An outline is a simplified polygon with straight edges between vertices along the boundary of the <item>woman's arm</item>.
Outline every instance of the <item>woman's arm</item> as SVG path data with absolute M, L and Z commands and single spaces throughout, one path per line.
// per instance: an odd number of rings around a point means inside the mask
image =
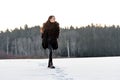
M 41 38 L 46 37 L 45 25 L 45 23 L 43 23 L 43 27 L 41 27 L 40 31 L 42 35 Z
M 60 30 L 59 23 L 57 23 L 57 24 L 57 34 L 56 35 L 58 39 L 59 37 Z
M 40 27 L 41 37 L 42 39 L 43 37 L 44 33 L 43 35 L 44 31 L 44 25 L 43 23 L 43 27 Z

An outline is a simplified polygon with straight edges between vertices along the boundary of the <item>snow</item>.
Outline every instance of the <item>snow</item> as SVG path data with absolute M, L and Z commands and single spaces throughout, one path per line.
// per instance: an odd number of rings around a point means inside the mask
M 55 69 L 51 69 L 47 68 L 47 65 L 48 59 L 14 59 L 0 60 L 0 80 L 120 80 L 120 57 L 103 57 L 101 58 L 72 58 L 56 59 L 52 60 L 54 61 Z

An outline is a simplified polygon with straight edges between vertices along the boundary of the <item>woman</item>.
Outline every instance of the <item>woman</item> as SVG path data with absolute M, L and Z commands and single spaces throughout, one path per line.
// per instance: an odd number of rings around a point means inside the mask
M 59 31 L 60 31 L 59 27 L 59 23 L 56 21 L 55 20 L 55 16 L 51 15 L 52 16 L 49 16 L 48 20 L 43 24 L 43 28 L 40 29 L 42 30 L 40 30 L 42 34 L 41 38 L 42 36 L 42 47 L 45 49 L 47 49 L 48 47 L 49 51 L 49 55 L 48 68 L 56 68 L 53 66 L 52 57 L 52 50 L 56 50 L 58 48 L 58 44 L 57 39 L 59 36 Z

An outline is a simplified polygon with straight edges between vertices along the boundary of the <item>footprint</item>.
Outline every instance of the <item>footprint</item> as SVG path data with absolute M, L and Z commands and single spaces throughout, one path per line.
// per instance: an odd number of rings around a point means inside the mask
M 49 72 L 43 75 L 48 75 L 53 77 L 54 78 L 56 79 L 54 80 L 73 80 L 73 78 L 67 76 L 68 74 L 64 72 L 64 70 L 63 69 L 56 66 L 56 68 L 54 69 L 48 69 L 46 66 L 48 64 L 42 63 L 38 64 L 38 67 L 39 65 L 42 69 L 43 67 L 45 71 L 45 72 Z M 47 68 L 46 70 L 45 68 L 45 66 Z
M 42 63 L 38 64 L 38 66 L 46 67 L 46 64 L 45 63 Z
M 60 68 L 58 66 L 55 70 L 57 80 L 73 80 L 73 78 L 66 78 L 67 76 L 68 75 L 64 72 L 65 71 Z

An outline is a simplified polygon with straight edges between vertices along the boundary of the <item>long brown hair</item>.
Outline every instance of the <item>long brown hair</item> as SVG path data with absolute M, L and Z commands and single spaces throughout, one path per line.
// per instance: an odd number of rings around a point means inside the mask
M 52 17 L 56 17 L 54 15 L 50 15 L 48 18 L 48 20 L 42 25 L 44 26 L 40 28 L 40 32 L 43 33 L 44 31 L 45 26 L 50 24 L 51 23 L 50 20 Z
M 50 19 L 52 19 L 52 17 L 56 17 L 54 15 L 51 15 L 48 17 L 48 21 L 47 19 L 46 24 L 50 22 Z

